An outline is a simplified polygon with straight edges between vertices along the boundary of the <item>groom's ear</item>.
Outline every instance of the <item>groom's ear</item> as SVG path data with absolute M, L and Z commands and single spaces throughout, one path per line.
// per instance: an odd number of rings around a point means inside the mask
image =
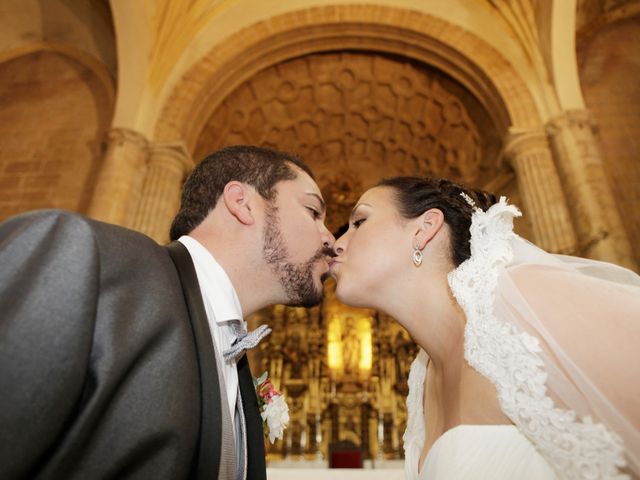
M 444 213 L 440 210 L 435 208 L 426 211 L 418 218 L 417 227 L 414 237 L 414 246 L 418 245 L 419 250 L 423 250 L 426 246 L 437 234 L 441 229 L 444 224 Z
M 254 192 L 248 185 L 237 181 L 231 181 L 225 185 L 222 195 L 222 199 L 228 212 L 240 222 L 245 225 L 250 225 L 256 222 L 252 211 Z

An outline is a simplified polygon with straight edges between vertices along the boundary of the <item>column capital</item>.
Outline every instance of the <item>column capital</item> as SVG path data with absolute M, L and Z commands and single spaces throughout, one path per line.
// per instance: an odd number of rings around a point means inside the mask
M 510 129 L 505 139 L 505 145 L 503 149 L 503 154 L 511 163 L 523 154 L 531 153 L 537 151 L 549 151 L 549 143 L 543 127 L 535 129 Z
M 155 143 L 151 145 L 150 165 L 158 164 L 163 164 L 171 168 L 179 168 L 184 176 L 194 168 L 195 164 L 184 142 L 182 141 L 171 142 Z
M 589 110 L 583 109 L 568 109 L 550 119 L 545 126 L 546 130 L 549 135 L 554 135 L 565 129 L 578 129 L 589 128 L 594 133 L 598 133 L 598 124 Z
M 110 145 L 132 144 L 143 150 L 147 150 L 149 147 L 149 142 L 144 135 L 136 131 L 127 128 L 117 127 L 113 127 L 108 133 L 107 137 Z

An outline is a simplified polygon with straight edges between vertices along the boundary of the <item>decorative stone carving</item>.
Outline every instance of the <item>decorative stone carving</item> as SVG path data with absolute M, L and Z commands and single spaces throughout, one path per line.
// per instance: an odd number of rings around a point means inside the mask
M 296 152 L 312 165 L 322 185 L 339 170 L 347 169 L 357 171 L 364 186 L 370 186 L 382 176 L 417 173 L 443 176 L 467 183 L 477 182 L 482 166 L 482 152 L 479 132 L 462 100 L 450 90 L 452 81 L 426 68 L 421 68 L 403 59 L 360 53 L 313 54 L 289 61 L 263 71 L 235 90 L 212 115 L 200 138 L 196 149 L 198 157 L 224 144 L 251 143 Z
M 175 143 L 171 144 L 159 144 L 152 147 L 146 176 L 142 190 L 141 200 L 132 227 L 137 230 L 151 237 L 159 243 L 166 243 L 169 239 L 169 230 L 171 222 L 179 208 L 181 187 L 187 175 L 194 166 L 191 157 L 182 143 Z
M 547 126 L 555 159 L 567 199 L 570 206 L 578 237 L 579 255 L 612 262 L 633 269 L 638 268 L 632 256 L 631 248 L 604 171 L 602 155 L 599 144 L 594 132 L 595 123 L 587 110 L 569 110 L 551 120 Z
M 532 226 L 535 243 L 542 248 L 551 252 L 568 254 L 575 253 L 577 248 L 575 235 L 567 205 L 553 160 L 552 155 L 545 132 L 541 129 L 522 132 L 512 133 L 506 141 L 505 154 L 510 161 L 516 173 L 519 189 L 524 203 L 523 207 Z
M 338 232 L 340 228 L 345 226 L 352 210 L 364 189 L 362 182 L 358 173 L 354 171 L 344 168 L 324 177 L 322 187 L 327 207 L 326 218 L 326 224 L 328 229 L 333 232 Z
M 106 151 L 94 192 L 87 214 L 98 220 L 130 227 L 133 225 L 135 213 L 141 197 L 142 185 L 146 171 L 146 164 L 149 148 L 148 142 L 144 136 L 137 132 L 123 128 L 114 128 L 109 132 Z

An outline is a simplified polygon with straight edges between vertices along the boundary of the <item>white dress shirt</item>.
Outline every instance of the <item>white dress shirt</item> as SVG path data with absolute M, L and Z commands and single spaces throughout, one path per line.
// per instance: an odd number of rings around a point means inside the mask
M 238 379 L 237 364 L 234 360 L 224 361 L 222 353 L 231 346 L 236 337 L 231 325 L 233 320 L 239 320 L 246 326 L 237 294 L 227 274 L 215 259 L 211 253 L 194 238 L 184 235 L 178 239 L 187 249 L 193 261 L 201 291 L 211 333 L 217 351 L 218 361 L 222 368 L 232 422 L 235 426 L 236 403 L 238 392 Z

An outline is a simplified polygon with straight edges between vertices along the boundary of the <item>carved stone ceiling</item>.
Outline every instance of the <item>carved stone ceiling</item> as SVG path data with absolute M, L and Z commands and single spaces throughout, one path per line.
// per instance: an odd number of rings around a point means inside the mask
M 592 24 L 597 22 L 616 10 L 623 14 L 627 10 L 630 12 L 638 12 L 639 0 L 577 0 L 576 25 L 576 29 L 579 33 Z
M 363 190 L 375 184 L 382 177 L 400 175 L 425 175 L 442 176 L 473 185 L 481 185 L 497 171 L 498 136 L 486 113 L 475 99 L 461 86 L 448 77 L 426 66 L 410 62 L 406 59 L 365 52 L 342 52 L 314 54 L 290 60 L 262 71 L 242 84 L 216 108 L 202 131 L 194 155 L 199 159 L 218 147 L 235 144 L 255 144 L 297 153 L 311 166 L 329 204 L 328 225 L 335 228 L 345 221 L 348 212 Z

